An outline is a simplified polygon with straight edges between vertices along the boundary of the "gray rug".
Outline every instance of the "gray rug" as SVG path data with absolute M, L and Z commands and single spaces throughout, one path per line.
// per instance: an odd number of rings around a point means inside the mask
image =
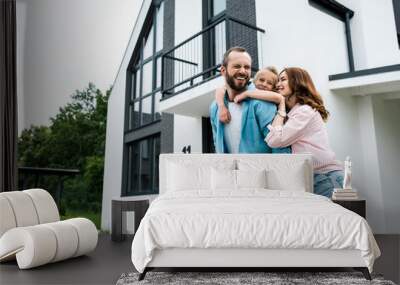
M 296 284 L 325 284 L 332 285 L 363 284 L 396 285 L 392 281 L 384 280 L 381 275 L 372 275 L 373 281 L 366 280 L 361 272 L 148 272 L 144 280 L 138 281 L 139 273 L 134 273 L 122 274 L 116 285 L 131 285 L 138 284 L 142 285 L 149 284 L 155 284 L 159 285 L 166 284 L 178 285 L 195 284 L 219 284 L 228 285 L 235 284 L 239 285 L 246 284 L 269 284 L 273 285 L 280 284 L 289 285 Z

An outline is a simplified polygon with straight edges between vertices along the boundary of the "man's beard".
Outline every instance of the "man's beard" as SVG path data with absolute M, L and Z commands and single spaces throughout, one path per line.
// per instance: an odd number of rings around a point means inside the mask
M 230 74 L 226 73 L 226 82 L 230 88 L 234 90 L 235 91 L 240 92 L 245 91 L 248 83 L 250 79 L 247 76 L 247 79 L 244 85 L 243 86 L 239 86 L 235 84 L 235 81 L 234 76 L 228 75 Z

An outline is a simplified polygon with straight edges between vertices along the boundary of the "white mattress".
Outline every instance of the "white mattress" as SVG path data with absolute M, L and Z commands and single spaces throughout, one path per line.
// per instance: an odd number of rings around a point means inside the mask
M 249 190 L 209 192 L 187 191 L 166 193 L 162 195 L 153 202 L 142 221 L 134 238 L 132 246 L 132 262 L 138 271 L 142 272 L 153 257 L 155 249 L 182 248 L 229 248 L 308 249 L 359 250 L 366 265 L 371 272 L 374 261 L 380 254 L 378 246 L 366 221 L 360 216 L 333 203 L 327 198 L 310 193 L 294 191 L 277 191 L 262 189 L 247 189 Z

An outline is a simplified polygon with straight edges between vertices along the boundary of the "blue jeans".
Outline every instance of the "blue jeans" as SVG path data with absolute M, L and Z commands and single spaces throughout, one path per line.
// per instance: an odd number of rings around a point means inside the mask
M 344 177 L 343 171 L 339 170 L 335 171 L 332 171 L 327 173 L 319 174 L 314 174 L 314 193 L 317 194 L 331 198 L 334 188 L 342 188 L 343 186 L 343 175 Z

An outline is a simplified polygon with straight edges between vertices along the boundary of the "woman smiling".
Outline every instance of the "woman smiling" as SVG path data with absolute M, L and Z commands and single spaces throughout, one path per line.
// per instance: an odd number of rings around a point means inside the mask
M 343 181 L 343 168 L 340 162 L 335 159 L 335 155 L 329 144 L 327 131 L 324 122 L 328 120 L 329 113 L 324 106 L 322 98 L 317 92 L 310 76 L 307 71 L 300 68 L 285 68 L 279 75 L 279 81 L 277 85 L 277 90 L 284 98 L 279 105 L 277 114 L 272 123 L 268 127 L 270 131 L 265 140 L 270 147 L 281 147 L 292 146 L 292 153 L 311 153 L 313 157 L 314 179 L 314 193 L 326 196 L 331 197 L 334 188 L 341 188 Z M 290 110 L 286 115 L 286 109 Z

